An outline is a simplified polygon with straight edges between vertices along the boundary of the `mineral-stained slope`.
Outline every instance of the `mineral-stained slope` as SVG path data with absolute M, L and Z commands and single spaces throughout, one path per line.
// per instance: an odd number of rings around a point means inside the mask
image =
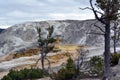
M 75 20 L 55 20 L 53 21 L 49 21 L 33 22 L 28 22 L 14 25 L 7 29 L 3 31 L 0 35 L 0 55 L 2 55 L 13 52 L 17 51 L 18 52 L 24 50 L 28 48 L 35 47 L 37 46 L 37 34 L 36 27 L 40 27 L 41 28 L 43 33 L 43 37 L 45 37 L 47 33 L 45 28 L 50 27 L 48 26 L 52 26 L 54 27 L 54 31 L 53 36 L 56 37 L 58 36 L 61 37 L 61 43 L 72 44 L 84 45 L 93 46 L 103 46 L 103 36 L 99 35 L 92 34 L 88 34 L 92 32 L 96 33 L 95 32 L 101 33 L 99 29 L 95 27 L 94 28 L 94 23 L 96 23 L 96 20 L 87 20 L 83 21 Z M 101 27 L 103 26 L 99 23 L 96 24 L 101 25 Z

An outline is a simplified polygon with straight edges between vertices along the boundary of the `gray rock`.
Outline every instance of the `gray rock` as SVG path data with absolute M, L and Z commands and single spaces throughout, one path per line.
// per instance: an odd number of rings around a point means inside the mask
M 116 66 L 112 68 L 113 73 L 116 73 L 114 75 L 118 77 L 120 77 L 120 58 L 117 66 L 116 64 Z
M 118 65 L 120 65 L 120 60 L 119 58 Z
M 53 36 L 60 35 L 62 39 L 62 43 L 71 44 L 83 45 L 94 46 L 103 46 L 104 42 L 103 44 L 104 39 L 103 36 L 99 35 L 89 34 L 87 33 L 94 32 L 100 32 L 100 30 L 92 25 L 97 21 L 95 20 L 87 20 L 83 21 L 75 20 L 57 20 L 59 21 L 53 20 L 55 21 L 49 21 L 33 22 L 28 22 L 20 24 L 15 24 L 17 25 L 12 26 L 6 30 L 1 33 L 0 36 L 0 55 L 5 54 L 7 54 L 13 52 L 18 51 L 18 52 L 24 49 L 31 48 L 37 46 L 37 40 L 38 36 L 37 34 L 36 27 L 40 27 L 44 33 L 43 36 L 44 37 L 46 36 L 46 32 L 45 28 L 46 28 L 53 25 L 54 27 L 54 31 Z M 102 26 L 101 23 L 98 23 L 98 25 Z
M 112 71 L 111 69 L 112 72 L 112 75 L 111 80 L 120 80 L 120 64 L 119 64 L 116 66 L 112 67 Z

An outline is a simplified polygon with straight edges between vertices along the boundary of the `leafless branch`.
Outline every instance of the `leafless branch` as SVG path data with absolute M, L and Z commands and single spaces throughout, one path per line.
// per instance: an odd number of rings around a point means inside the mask
M 38 63 L 41 59 L 41 57 L 36 61 L 35 65 L 36 67 Z
M 78 9 L 85 10 L 87 9 L 92 10 L 92 8 L 88 7 L 84 7 L 86 8 L 80 8 Z
M 84 7 L 86 8 L 80 8 L 78 9 L 84 10 L 88 9 L 89 10 L 93 10 L 93 9 L 89 7 Z M 102 15 L 104 14 L 96 10 L 94 11 Z
M 46 56 L 45 59 L 46 60 L 48 61 L 48 69 L 50 69 L 51 68 L 50 61 Z
M 120 30 L 119 32 L 120 29 L 118 27 L 119 24 L 117 23 L 119 22 L 113 21 L 114 25 L 113 27 L 115 28 L 112 30 L 116 31 L 114 33 L 116 34 L 114 34 L 116 37 L 116 44 L 119 40 L 120 36 Z
M 98 28 L 98 30 L 99 28 L 101 32 L 105 33 L 105 31 L 99 26 L 97 24 L 98 21 L 97 20 L 94 24 L 94 26 Z
M 119 31 L 117 36 L 116 43 L 120 40 L 120 31 Z
M 95 21 L 94 23 L 90 24 L 90 26 L 94 25 L 94 27 L 98 28 L 98 30 L 99 28 L 102 33 L 99 33 L 103 35 L 104 33 L 105 35 L 105 31 L 99 26 L 98 27 L 96 23 L 99 21 Z M 87 34 L 89 34 L 88 32 Z M 91 35 L 91 32 L 90 33 Z
M 94 26 L 98 28 L 104 33 L 106 32 L 101 28 L 101 27 L 96 25 L 95 23 Z

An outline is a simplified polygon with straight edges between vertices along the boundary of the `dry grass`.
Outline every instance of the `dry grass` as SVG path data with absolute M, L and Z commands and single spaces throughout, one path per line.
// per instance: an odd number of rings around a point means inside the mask
M 69 53 L 60 53 L 62 54 L 58 54 L 51 56 L 47 57 L 50 59 L 55 60 L 63 59 L 62 58 L 70 56 L 69 55 Z
M 1 58 L 0 62 L 2 62 L 6 60 L 7 61 L 12 59 L 21 58 L 19 57 L 24 57 L 28 56 L 26 57 L 36 55 L 40 53 L 40 50 L 37 48 L 33 48 L 35 49 L 28 49 L 22 52 L 16 53 L 12 53 L 7 56 L 5 56 L 3 60 Z M 53 50 L 52 52 L 57 53 L 55 52 L 65 51 L 69 52 L 70 51 L 75 51 L 81 47 L 79 46 L 69 44 L 67 45 L 56 45 Z
M 13 59 L 15 53 L 9 53 L 11 54 L 7 54 L 3 56 L 0 56 L 0 62 L 9 61 Z
M 72 57 L 74 60 L 77 55 L 76 52 L 72 53 L 74 52 L 68 53 L 64 52 L 62 53 L 61 53 L 50 56 L 46 57 L 50 60 L 51 66 L 52 67 L 59 66 L 64 63 L 66 63 L 67 59 L 70 57 Z M 14 67 L 14 69 L 19 69 L 28 68 L 35 67 L 35 64 L 37 60 L 39 57 L 36 58 L 37 57 L 31 58 L 26 61 L 35 61 L 34 65 L 33 63 L 31 64 L 27 64 Z M 37 67 L 40 67 L 41 69 L 41 63 L 39 60 L 39 64 L 38 62 Z M 49 62 L 45 61 L 45 67 L 48 67 L 48 63 Z
M 65 51 L 76 51 L 74 50 L 79 49 L 79 46 L 69 44 L 67 45 L 58 45 L 58 48 Z
M 70 57 L 74 59 L 77 57 L 77 53 L 75 52 L 62 52 L 64 53 L 53 55 L 54 56 L 49 56 L 48 59 L 50 60 L 51 64 L 51 66 L 56 67 L 54 66 L 59 66 L 64 63 L 66 63 L 67 59 Z
M 26 50 L 23 52 L 18 53 L 14 54 L 14 57 L 12 58 L 17 58 L 29 56 L 37 55 L 40 51 L 37 47 L 36 49 L 30 49 Z

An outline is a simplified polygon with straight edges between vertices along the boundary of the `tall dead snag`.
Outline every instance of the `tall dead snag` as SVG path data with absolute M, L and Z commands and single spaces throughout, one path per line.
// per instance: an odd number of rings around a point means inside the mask
M 52 37 L 53 31 L 54 29 L 52 25 L 51 27 L 49 27 L 46 29 L 48 33 L 46 38 L 41 37 L 43 36 L 43 34 L 41 28 L 37 28 L 38 36 L 38 42 L 40 50 L 41 57 L 37 60 L 36 64 L 38 64 L 39 60 L 41 60 L 42 68 L 43 72 L 45 69 L 45 65 L 44 64 L 45 60 L 47 60 L 49 64 L 49 68 L 50 67 L 50 63 L 49 59 L 46 58 L 48 57 L 46 57 L 48 53 L 52 50 L 53 50 L 54 46 L 54 44 L 53 43 L 57 40 Z
M 104 50 L 104 71 L 103 80 L 110 80 L 110 71 L 111 73 L 110 68 L 110 25 L 111 21 L 119 19 L 118 18 L 118 14 L 119 16 L 118 10 L 119 12 L 120 1 L 118 0 L 95 0 L 95 2 L 93 5 L 93 0 L 89 0 L 90 4 L 91 7 L 87 7 L 83 9 L 89 9 L 93 11 L 91 12 L 93 12 L 96 19 L 103 24 L 105 29 L 104 32 L 105 32 L 104 35 L 104 45 L 105 43 Z
M 86 56 L 88 52 L 89 54 L 89 50 L 81 49 L 77 49 L 78 55 L 78 56 L 76 60 L 76 64 L 77 74 L 79 74 L 80 70 L 84 68 L 85 69 L 87 69 L 87 65 L 85 59 L 86 61 Z

